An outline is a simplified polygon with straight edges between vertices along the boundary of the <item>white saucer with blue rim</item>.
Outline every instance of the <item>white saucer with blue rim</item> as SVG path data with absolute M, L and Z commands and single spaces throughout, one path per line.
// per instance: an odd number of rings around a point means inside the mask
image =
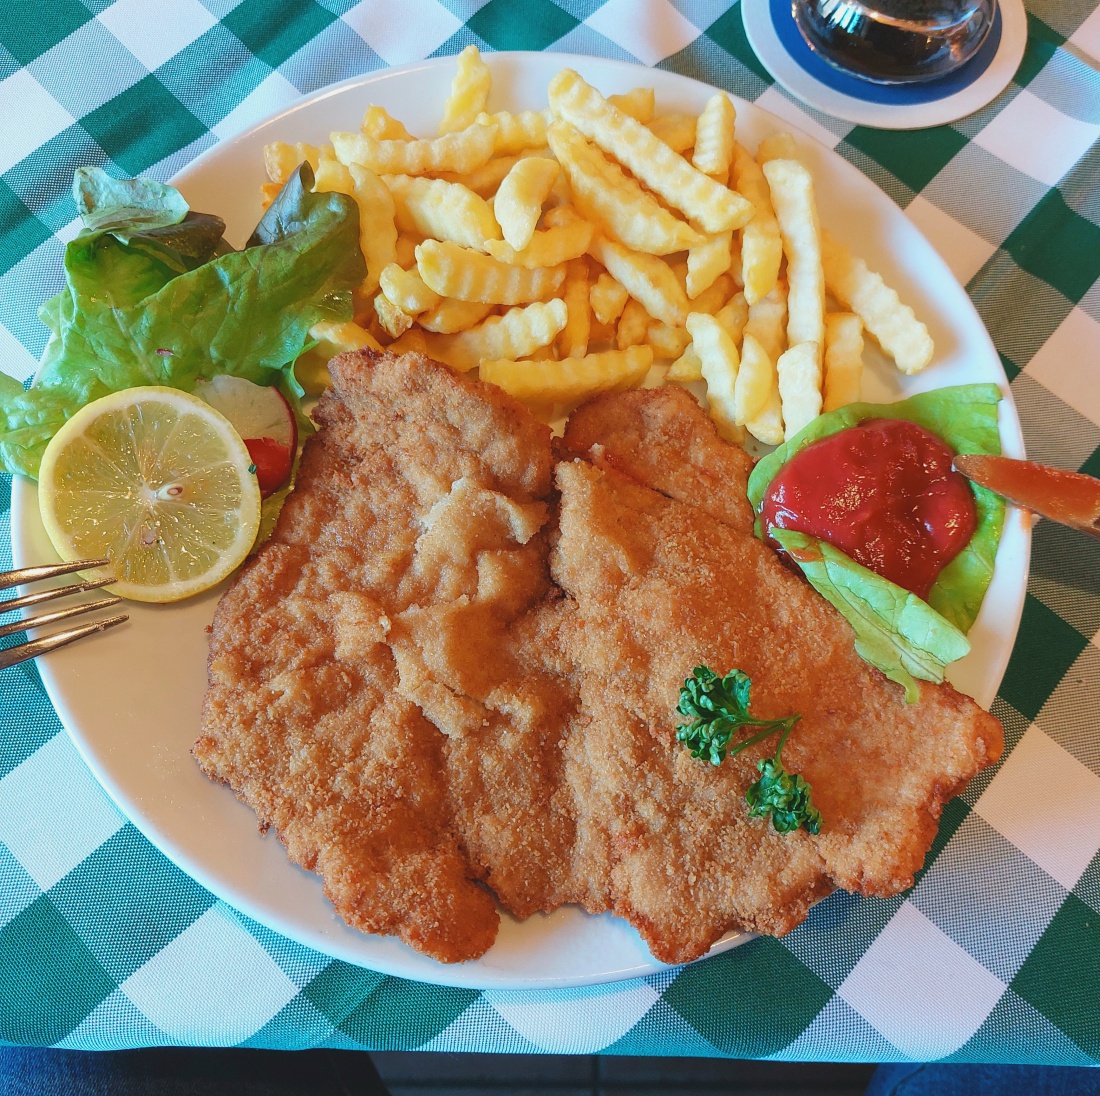
M 974 56 L 954 72 L 930 81 L 901 84 L 880 84 L 837 69 L 823 59 L 804 39 L 793 17 L 791 0 L 741 0 L 742 15 L 749 44 L 780 86 L 807 105 L 832 116 L 858 124 L 885 129 L 917 129 L 949 123 L 973 113 L 990 102 L 1010 83 L 1022 59 L 1027 37 L 1027 23 L 1023 0 L 999 0 L 992 28 Z

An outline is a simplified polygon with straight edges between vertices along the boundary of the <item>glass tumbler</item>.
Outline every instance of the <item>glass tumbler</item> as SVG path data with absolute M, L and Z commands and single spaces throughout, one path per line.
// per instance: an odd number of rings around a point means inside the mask
M 948 74 L 971 58 L 983 42 L 992 25 L 997 0 L 792 0 L 793 14 L 802 35 L 817 54 L 838 69 L 878 83 L 900 83 L 929 80 Z

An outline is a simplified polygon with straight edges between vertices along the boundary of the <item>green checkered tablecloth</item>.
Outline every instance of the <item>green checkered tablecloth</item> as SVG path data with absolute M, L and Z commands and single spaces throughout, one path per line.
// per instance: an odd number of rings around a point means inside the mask
M 834 895 L 784 940 L 758 939 L 718 958 L 642 980 L 571 992 L 479 992 L 417 984 L 352 967 L 286 941 L 213 898 L 158 854 L 102 793 L 63 732 L 32 665 L 0 672 L 0 1042 L 81 1048 L 171 1044 L 586 1052 L 852 1060 L 933 1059 L 1091 1064 L 1100 1056 L 1100 543 L 1040 522 L 1020 637 L 995 706 L 1010 742 L 1006 759 L 949 806 L 930 862 L 912 892 L 888 902 Z M 891 194 L 965 282 L 997 345 L 1021 412 L 1030 455 L 1058 466 L 1100 473 L 1100 17 L 1091 0 L 1031 0 L 1027 55 L 1012 85 L 991 107 L 952 126 L 905 134 L 854 127 L 801 109 L 774 85 L 747 46 L 738 5 L 719 0 L 409 0 L 113 0 L 3 0 L 0 17 L 0 365 L 28 378 L 46 339 L 36 306 L 60 287 L 62 245 L 77 231 L 69 187 L 75 166 L 98 162 L 117 174 L 169 177 L 200 152 L 299 95 L 344 77 L 477 44 L 483 50 L 550 49 L 635 60 L 694 76 L 759 103 L 833 147 Z M 9 565 L 10 483 L 0 479 L 0 569 Z

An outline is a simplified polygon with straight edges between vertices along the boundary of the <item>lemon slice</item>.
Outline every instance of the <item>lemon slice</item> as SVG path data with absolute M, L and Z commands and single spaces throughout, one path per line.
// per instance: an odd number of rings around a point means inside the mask
M 111 589 L 122 597 L 149 602 L 175 601 L 209 589 L 244 561 L 255 539 L 260 519 L 260 491 L 246 446 L 226 417 L 196 397 L 168 387 L 141 387 L 114 393 L 82 407 L 54 436 L 45 450 L 39 474 L 39 501 L 44 526 L 57 552 L 66 560 L 108 557 L 119 580 Z

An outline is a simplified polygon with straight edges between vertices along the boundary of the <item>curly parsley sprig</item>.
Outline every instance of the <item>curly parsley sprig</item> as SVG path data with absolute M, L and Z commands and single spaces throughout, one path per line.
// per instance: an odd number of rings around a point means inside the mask
M 721 678 L 707 666 L 698 666 L 684 683 L 676 710 L 692 721 L 678 726 L 676 739 L 688 746 L 693 757 L 718 765 L 728 756 L 732 756 L 778 732 L 780 737 L 773 757 L 760 760 L 757 767 L 762 776 L 745 792 L 752 817 L 767 817 L 770 813 L 775 831 L 786 833 L 801 827 L 813 834 L 820 832 L 822 817 L 810 800 L 811 787 L 799 774 L 791 774 L 783 768 L 780 757 L 784 744 L 801 716 L 797 714 L 774 720 L 756 718 L 749 714 L 751 679 L 742 670 L 734 669 Z M 745 728 L 760 728 L 756 733 L 735 742 L 735 736 Z

